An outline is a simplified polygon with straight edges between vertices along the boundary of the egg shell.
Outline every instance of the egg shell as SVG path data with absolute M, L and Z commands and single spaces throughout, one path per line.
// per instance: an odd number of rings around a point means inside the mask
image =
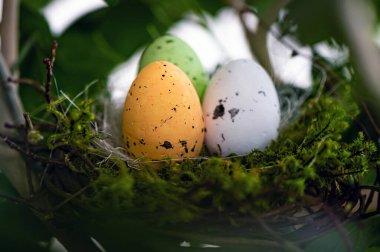
M 229 63 L 217 71 L 211 80 L 205 95 L 203 105 L 203 109 L 207 131 L 205 139 L 208 150 L 213 154 L 224 156 L 232 154 L 244 155 L 249 153 L 254 149 L 264 149 L 273 140 L 277 138 L 280 121 L 280 113 L 278 96 L 272 80 L 266 72 L 259 64 L 252 60 L 236 60 Z
M 203 99 L 203 96 L 207 86 L 208 80 L 209 82 L 208 76 L 203 67 L 198 57 L 191 47 L 187 43 L 180 39 L 174 36 L 170 35 L 165 35 L 158 38 L 149 45 L 145 50 L 140 60 L 139 65 L 139 70 L 140 70 L 147 65 L 152 62 L 161 60 L 168 61 L 174 64 L 183 70 L 192 82 L 201 100 Z
M 162 61 L 157 61 L 150 64 L 143 68 L 132 84 L 125 101 L 122 122 L 122 129 L 123 139 L 127 153 L 135 158 L 146 157 L 156 160 L 167 158 L 181 159 L 187 157 L 195 157 L 199 155 L 203 145 L 205 128 L 201 105 L 196 92 L 190 80 L 183 71 L 170 62 Z

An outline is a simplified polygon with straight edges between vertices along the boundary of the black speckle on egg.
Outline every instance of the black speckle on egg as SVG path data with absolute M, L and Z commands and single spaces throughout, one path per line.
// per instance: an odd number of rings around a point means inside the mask
M 165 74 L 162 74 L 162 77 L 165 77 Z
M 186 153 L 188 153 L 187 142 L 188 141 L 183 140 L 179 140 L 179 141 L 181 145 L 184 149 Z
M 194 129 L 195 127 L 193 124 L 192 128 Z
M 160 146 L 166 149 L 173 149 L 173 148 L 172 144 L 168 141 L 163 141 L 165 142 L 161 145 Z
M 266 96 L 266 93 L 264 91 L 260 90 L 259 92 L 258 90 L 258 94 L 260 94 L 264 96 Z
M 197 140 L 191 150 L 191 152 L 194 152 L 195 150 L 196 144 L 197 146 Z
M 144 139 L 141 139 L 139 140 L 140 144 L 145 145 L 147 144 L 145 143 Z
M 222 142 L 226 141 L 225 140 L 225 138 L 223 133 L 221 134 Z
M 172 109 L 175 113 L 177 110 L 174 106 Z
M 220 102 L 223 100 L 219 100 L 219 105 L 216 106 L 214 110 L 213 116 L 213 120 L 214 120 L 220 117 L 224 117 L 223 116 L 225 112 L 225 109 L 222 103 Z
M 191 108 L 189 104 L 188 108 L 190 111 Z
M 239 96 L 239 92 L 235 92 L 235 95 L 238 96 Z
M 234 120 L 235 116 L 239 113 L 239 109 L 235 108 L 233 108 L 227 111 L 230 113 L 230 114 L 232 122 L 234 122 Z
M 137 145 L 136 142 L 133 142 L 133 145 L 136 146 Z

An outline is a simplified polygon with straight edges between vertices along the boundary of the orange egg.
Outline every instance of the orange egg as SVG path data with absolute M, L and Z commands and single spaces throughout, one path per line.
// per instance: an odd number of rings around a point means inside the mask
M 182 70 L 173 64 L 165 61 L 156 61 L 148 65 L 142 69 L 132 84 L 125 101 L 122 122 L 122 127 L 123 139 L 127 153 L 135 158 L 142 157 L 146 157 L 156 160 L 166 158 L 170 158 L 179 159 L 187 157 L 195 157 L 199 155 L 203 145 L 205 129 L 201 105 L 195 89 L 190 80 Z

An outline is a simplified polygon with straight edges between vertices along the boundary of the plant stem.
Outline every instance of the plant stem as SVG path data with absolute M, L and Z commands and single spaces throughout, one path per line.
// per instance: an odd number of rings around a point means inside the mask
M 0 82 L 2 91 L 1 93 L 3 96 L 2 98 L 5 102 L 9 113 L 15 125 L 19 125 L 23 124 L 24 121 L 22 105 L 21 106 L 21 101 L 17 93 L 16 86 L 9 82 L 8 79 L 9 78 L 11 74 L 2 55 L 0 53 L 0 79 L 5 81 Z
M 380 108 L 378 101 L 380 100 L 380 87 L 379 83 L 380 77 L 380 72 L 377 67 L 380 66 L 380 52 L 372 40 L 373 34 L 373 30 L 376 20 L 370 1 L 344 0 L 335 0 L 336 4 L 339 6 L 338 17 L 352 54 L 357 72 L 365 87 L 366 95 L 369 96 L 368 100 L 376 109 Z M 379 112 L 376 116 L 380 116 Z
M 3 19 L 0 26 L 1 34 L 1 50 L 4 56 L 6 64 L 9 68 L 13 67 L 17 60 L 18 54 L 18 37 L 19 15 L 19 0 L 3 0 Z
M 243 0 L 230 0 L 231 5 L 238 11 L 240 20 L 241 23 L 249 44 L 251 52 L 258 61 L 274 79 L 276 83 L 280 81 L 276 76 L 270 58 L 267 43 L 267 36 L 271 26 L 276 20 L 278 16 L 279 12 L 290 0 L 280 0 L 272 1 L 272 5 L 266 9 L 267 10 L 260 15 L 256 33 L 250 30 L 244 18 L 244 14 L 250 10 L 248 8 Z

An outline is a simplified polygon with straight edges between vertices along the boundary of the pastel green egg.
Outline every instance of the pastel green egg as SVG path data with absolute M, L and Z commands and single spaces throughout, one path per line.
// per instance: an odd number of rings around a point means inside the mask
M 185 42 L 177 37 L 170 35 L 165 35 L 160 37 L 155 40 L 146 48 L 141 57 L 139 64 L 139 71 L 147 65 L 152 62 L 161 60 L 168 61 L 179 67 L 189 78 L 193 84 L 201 100 L 202 100 L 207 85 L 209 80 L 207 75 L 198 57 L 192 48 Z

